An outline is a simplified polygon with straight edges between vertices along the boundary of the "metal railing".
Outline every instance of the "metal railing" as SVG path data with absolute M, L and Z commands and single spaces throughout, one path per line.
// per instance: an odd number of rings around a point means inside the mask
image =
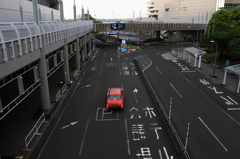
M 65 38 L 77 35 L 82 36 L 86 33 L 91 32 L 93 28 L 93 21 L 81 21 L 65 23 L 57 21 L 42 21 L 39 26 L 33 22 L 18 22 L 0 23 L 0 64 L 5 63 L 11 60 L 13 60 L 22 56 L 33 52 L 39 49 L 43 46 L 48 46 L 63 40 Z M 41 43 L 43 38 L 43 44 Z
M 9 113 L 19 104 L 27 97 L 42 84 L 40 82 L 41 78 L 39 79 L 34 83 L 18 96 L 2 109 L 1 108 L 0 115 L 0 120 L 1 120 Z
M 31 148 L 30 150 L 29 145 L 33 139 L 36 135 L 41 135 L 41 133 L 39 133 L 39 130 L 43 123 L 46 122 L 47 122 L 45 118 L 45 114 L 43 113 L 38 120 L 27 136 L 26 135 L 25 142 L 25 149 L 22 149 L 26 151 L 31 151 Z

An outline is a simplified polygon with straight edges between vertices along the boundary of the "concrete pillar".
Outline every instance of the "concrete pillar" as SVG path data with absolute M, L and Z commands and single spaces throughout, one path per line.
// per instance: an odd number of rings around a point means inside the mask
M 86 40 L 87 36 L 86 35 L 86 31 L 84 31 L 84 45 L 83 43 L 84 47 L 84 52 L 85 60 L 87 57 L 87 49 Z
M 21 22 L 24 22 L 23 16 L 23 12 L 21 4 L 21 2 L 19 2 L 20 4 L 19 8 L 20 12 L 20 16 Z
M 80 57 L 79 46 L 80 44 L 79 43 L 80 39 L 79 41 L 79 36 L 77 33 L 76 46 L 76 64 L 77 68 L 80 67 Z
M 84 9 L 82 5 L 82 21 L 86 20 L 85 19 Z
M 194 67 L 197 67 L 197 57 L 198 56 L 194 55 Z
M 63 53 L 64 63 L 63 67 L 64 75 L 64 80 L 67 85 L 69 84 L 70 80 L 69 64 L 68 57 L 68 52 L 67 41 L 68 40 L 64 39 L 64 48 Z
M 76 21 L 76 9 L 75 0 L 74 1 L 73 11 L 74 17 L 74 21 Z
M 156 38 L 159 39 L 160 39 L 161 31 L 156 31 Z
M 201 68 L 201 57 L 203 56 L 197 56 L 199 57 L 198 62 L 198 68 Z
M 240 77 L 238 77 L 239 79 L 237 87 L 236 93 L 239 93 L 240 81 Z
M 39 50 L 41 51 L 41 55 L 39 68 L 39 72 L 40 76 L 42 79 L 42 84 L 40 86 L 41 101 L 42 107 L 43 110 L 47 110 L 51 109 L 50 98 L 49 87 L 48 83 L 47 70 L 47 65 L 45 55 L 46 55 L 45 50 L 45 46 L 44 46 Z
M 89 37 L 88 46 L 89 54 L 90 56 L 92 51 L 91 48 L 91 33 L 89 33 Z
M 40 6 L 38 11 L 39 13 L 39 21 L 42 21 L 41 12 Z
M 185 55 L 186 51 L 184 49 L 183 52 L 183 59 L 181 60 L 185 60 Z M 178 48 L 178 50 L 179 50 L 179 49 Z
M 88 7 L 87 14 L 87 20 L 90 20 L 89 9 Z
M 64 15 L 63 4 L 62 0 L 60 0 L 60 17 L 62 22 L 64 22 Z
M 39 19 L 38 6 L 38 1 L 36 0 L 32 0 L 33 8 L 34 19 L 36 24 L 39 25 Z
M 51 20 L 54 21 L 54 17 L 53 10 L 51 10 Z
M 191 61 L 191 56 L 189 52 L 188 53 L 188 60 L 189 60 L 188 62 L 190 65 Z
M 227 70 L 225 68 L 224 70 L 224 76 L 222 85 L 226 85 Z

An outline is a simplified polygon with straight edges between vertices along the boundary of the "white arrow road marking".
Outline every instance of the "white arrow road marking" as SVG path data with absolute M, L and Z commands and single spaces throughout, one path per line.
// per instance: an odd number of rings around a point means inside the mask
M 72 126 L 78 123 L 78 121 L 74 122 L 72 122 L 68 125 L 62 127 L 61 129 L 68 128 L 66 127 Z
M 223 94 L 223 92 L 218 92 L 215 87 L 207 87 L 215 91 L 216 94 Z
M 136 93 L 139 91 L 135 88 L 133 91 L 135 98 L 136 103 L 138 103 L 138 102 L 137 98 Z

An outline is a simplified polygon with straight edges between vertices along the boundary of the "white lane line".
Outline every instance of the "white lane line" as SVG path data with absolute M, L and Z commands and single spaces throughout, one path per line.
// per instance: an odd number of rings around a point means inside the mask
M 156 69 L 160 72 L 158 73 L 163 74 L 159 69 L 157 66 Z
M 128 134 L 127 121 L 125 117 L 125 125 L 126 135 L 128 148 L 128 155 L 130 155 L 131 154 L 130 149 L 129 135 Z
M 165 147 L 163 147 L 165 154 L 167 159 L 169 159 L 169 157 L 167 151 Z
M 159 153 L 160 159 L 164 159 L 162 157 L 161 149 L 159 149 Z
M 182 96 L 170 82 L 171 87 L 177 92 L 180 97 L 182 97 Z
M 216 136 L 212 131 L 204 122 L 200 117 L 198 117 L 199 119 L 203 124 L 209 131 L 218 142 L 224 149 L 225 151 L 229 151 L 227 149 Z
M 88 120 L 86 125 L 84 134 L 81 146 L 80 150 L 79 155 L 80 156 L 82 152 L 82 150 L 84 143 L 87 131 L 89 122 L 89 120 Z
M 180 71 L 183 72 L 190 73 L 195 72 L 197 71 Z

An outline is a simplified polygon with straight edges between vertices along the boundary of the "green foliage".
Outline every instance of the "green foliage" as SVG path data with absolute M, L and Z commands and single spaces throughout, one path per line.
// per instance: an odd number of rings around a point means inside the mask
M 240 37 L 238 38 L 233 38 L 228 44 L 229 48 L 231 48 L 231 51 L 230 52 L 233 59 L 239 59 L 240 55 Z
M 220 58 L 224 57 L 222 56 L 227 56 L 232 58 L 230 59 L 239 59 L 240 57 L 240 27 L 240 8 L 236 7 L 235 9 L 231 11 L 223 9 L 218 11 L 214 13 L 208 24 L 207 29 L 205 34 L 201 36 L 201 39 L 199 39 L 199 46 L 203 48 L 207 49 L 211 52 L 214 52 L 217 48 L 219 53 L 220 51 Z M 209 42 L 213 39 L 216 43 Z M 218 48 L 215 47 L 217 46 Z
M 95 20 L 91 15 L 90 13 L 89 16 L 89 20 Z M 88 14 L 84 14 L 85 16 L 85 20 L 88 20 Z

